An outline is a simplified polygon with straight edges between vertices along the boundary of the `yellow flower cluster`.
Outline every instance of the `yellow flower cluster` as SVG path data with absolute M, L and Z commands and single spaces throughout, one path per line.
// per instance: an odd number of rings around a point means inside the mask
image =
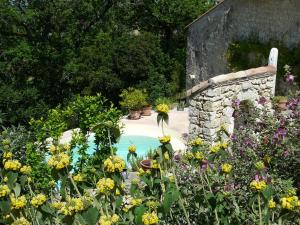
M 193 156 L 198 160 L 201 161 L 205 158 L 203 153 L 199 151 L 195 152 Z
M 58 154 L 51 156 L 48 162 L 48 164 L 49 166 L 54 168 L 58 170 L 62 169 L 68 166 L 69 164 L 70 166 L 70 157 L 65 153 L 58 153 Z
M 57 209 L 61 209 L 63 207 L 64 203 L 62 202 L 52 202 L 51 205 L 52 208 Z
M 190 160 L 194 158 L 194 154 L 191 152 L 189 151 L 184 154 L 184 158 Z
M 219 142 L 215 143 L 212 147 L 211 145 L 210 152 L 212 153 L 216 153 L 223 149 L 224 151 L 227 147 L 228 148 L 229 143 L 225 141 L 223 142 Z
M 30 225 L 30 222 L 26 219 L 23 217 L 19 217 L 21 218 L 17 218 L 12 224 L 13 225 Z
M 151 174 L 151 172 L 152 171 L 148 170 L 145 171 L 141 168 L 140 167 L 137 173 L 137 176 L 142 176 L 146 174 Z M 152 168 L 156 168 L 157 167 L 158 169 L 159 165 L 160 164 L 155 163 L 157 164 L 152 164 Z M 153 167 L 154 166 L 156 167 Z
M 9 195 L 10 191 L 9 187 L 6 185 L 0 185 L 0 198 L 5 196 Z
M 167 177 L 171 183 L 174 183 L 175 181 L 175 177 L 172 173 L 168 173 L 167 176 Z
M 142 217 L 142 221 L 144 225 L 151 225 L 158 224 L 159 220 L 157 214 L 155 212 L 149 213 L 151 212 L 148 212 L 144 213 Z
M 24 165 L 25 166 L 21 167 L 20 172 L 24 174 L 30 174 L 32 170 L 31 167 L 32 166 L 28 166 Z
M 151 168 L 156 169 L 160 168 L 160 166 L 158 162 L 156 161 L 158 160 L 153 160 L 151 166 Z M 169 157 L 169 154 L 168 156 L 166 155 L 163 157 Z M 150 172 L 150 171 L 149 170 L 149 172 Z
M 163 144 L 168 144 L 170 142 L 171 138 L 169 135 L 166 135 L 162 137 L 159 137 L 159 141 Z
M 300 209 L 300 202 L 297 196 L 291 196 L 287 197 L 284 197 L 280 199 L 281 203 L 281 207 L 285 209 L 291 210 L 295 210 L 296 208 Z
M 159 208 L 157 207 L 161 204 L 157 201 L 148 201 L 146 204 L 146 206 L 150 208 L 150 209 L 154 209 Z
M 125 163 L 123 159 L 117 156 L 110 156 L 109 158 L 104 161 L 104 168 L 106 171 L 111 173 L 116 172 L 122 172 L 125 168 Z
M 266 181 L 261 180 L 263 181 L 258 181 L 254 180 L 250 183 L 250 187 L 254 190 L 258 191 L 259 192 L 263 191 L 267 186 L 268 185 L 264 182 Z
M 45 203 L 47 199 L 45 195 L 43 194 L 40 194 L 36 195 L 36 196 L 32 198 L 31 203 L 35 208 L 36 208 L 40 206 Z
M 276 203 L 272 198 L 270 201 L 269 199 L 268 206 L 270 209 L 274 209 L 276 207 Z
M 133 206 L 137 206 L 141 204 L 142 204 L 142 199 L 136 198 L 137 199 L 132 199 L 131 203 L 132 205 Z
M 13 196 L 11 196 L 11 208 L 14 209 L 20 209 L 25 207 L 27 202 L 27 201 L 24 195 L 22 196 L 21 196 L 17 198 L 16 198 Z
M 99 224 L 102 225 L 112 225 L 118 222 L 119 218 L 119 216 L 115 214 L 111 215 L 113 216 L 107 215 L 109 216 L 104 215 L 100 217 Z
M 59 145 L 55 146 L 57 145 L 52 145 L 49 147 L 49 151 L 53 154 L 57 154 L 65 151 L 69 151 L 71 149 L 70 146 L 71 145 L 66 144 L 64 145 Z
M 256 169 L 260 171 L 265 169 L 265 165 L 263 161 L 259 161 L 255 163 L 255 165 Z
M 6 159 L 12 158 L 13 154 L 11 153 L 13 152 L 7 151 L 3 153 L 3 158 Z
M 136 146 L 135 145 L 131 145 L 128 147 L 128 151 L 131 153 L 135 153 L 136 151 Z
M 80 174 L 76 174 L 78 175 L 73 176 L 73 180 L 76 182 L 82 182 L 83 180 L 83 176 Z
M 166 160 L 170 160 L 170 157 L 168 152 L 166 151 L 164 154 L 164 159 Z
M 96 185 L 99 192 L 103 194 L 109 194 L 111 190 L 115 187 L 115 183 L 112 179 L 108 178 L 103 178 L 99 180 Z
M 66 200 L 68 201 L 61 204 L 60 213 L 61 213 L 65 215 L 72 215 L 77 212 L 81 211 L 85 209 L 84 204 L 84 202 L 82 198 L 70 198 Z
M 160 104 L 156 106 L 156 111 L 159 113 L 168 113 L 169 111 L 169 106 L 166 104 Z
M 232 165 L 231 165 L 227 163 L 223 164 L 222 163 L 222 167 L 221 165 L 223 173 L 229 174 L 230 173 L 232 169 Z
M 5 161 L 4 165 L 4 169 L 7 170 L 11 170 L 16 171 L 20 169 L 21 167 L 21 163 L 17 160 L 8 160 L 6 161 Z
M 203 143 L 202 139 L 198 138 L 197 138 L 193 140 L 188 144 L 191 146 L 195 147 L 199 146 Z

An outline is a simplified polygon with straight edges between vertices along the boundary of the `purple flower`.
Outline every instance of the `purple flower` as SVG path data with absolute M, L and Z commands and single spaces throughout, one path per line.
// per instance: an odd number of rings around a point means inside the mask
M 232 107 L 235 108 L 239 108 L 240 104 L 240 100 L 239 99 L 236 99 L 232 100 Z
M 259 98 L 258 103 L 258 104 L 265 105 L 265 104 L 267 101 L 267 99 L 266 98 L 262 96 L 262 97 Z
M 290 84 L 293 84 L 295 76 L 294 78 L 294 75 L 290 74 L 289 74 L 286 76 L 286 82 Z
M 231 140 L 235 142 L 236 140 L 237 142 L 237 136 L 234 132 L 231 136 Z
M 285 157 L 289 156 L 289 151 L 287 150 L 286 149 L 283 153 L 284 158 Z
M 284 139 L 282 138 L 286 137 L 287 133 L 287 130 L 281 127 L 279 128 L 278 128 L 274 135 L 274 138 L 277 139 Z
M 293 98 L 289 100 L 287 104 L 288 109 L 293 110 L 295 110 L 300 103 L 300 99 Z

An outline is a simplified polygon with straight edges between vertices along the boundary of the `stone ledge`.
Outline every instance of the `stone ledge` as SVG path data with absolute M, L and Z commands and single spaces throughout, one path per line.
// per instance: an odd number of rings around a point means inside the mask
M 271 76 L 276 75 L 276 68 L 273 66 L 264 66 L 266 67 L 261 67 L 238 72 L 234 73 L 219 75 L 208 80 L 208 83 L 211 85 L 215 85 L 226 82 L 235 81 L 233 80 L 238 80 L 246 78 L 250 78 L 254 79 L 259 77 L 262 75 L 266 74 L 267 76 Z

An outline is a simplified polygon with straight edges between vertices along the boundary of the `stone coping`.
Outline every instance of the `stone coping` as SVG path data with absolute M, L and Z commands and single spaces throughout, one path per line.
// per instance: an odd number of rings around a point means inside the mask
M 220 85 L 220 84 L 230 82 L 237 80 L 248 79 L 254 79 L 261 76 L 271 76 L 276 75 L 276 71 L 277 71 L 276 67 L 272 66 L 268 65 L 270 66 L 259 67 L 237 72 L 219 75 L 202 82 L 201 82 L 190 89 L 186 91 L 186 96 L 184 97 L 188 97 L 192 95 L 197 92 L 202 91 L 208 88 L 208 87 Z

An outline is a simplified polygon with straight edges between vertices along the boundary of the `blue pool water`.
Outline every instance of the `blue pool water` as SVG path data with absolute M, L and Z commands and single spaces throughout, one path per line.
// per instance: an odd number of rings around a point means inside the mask
M 150 149 L 154 149 L 158 147 L 160 144 L 158 138 L 148 137 L 150 136 L 129 135 L 122 135 L 118 143 L 114 145 L 117 149 L 117 155 L 121 157 L 126 161 L 127 161 L 128 148 L 130 145 L 135 145 L 137 149 L 136 152 L 138 156 L 145 156 Z M 87 151 L 88 154 L 90 155 L 94 153 L 96 148 L 93 137 L 91 137 L 89 141 L 89 147 Z M 78 161 L 79 154 L 76 154 L 76 148 L 73 154 L 73 164 Z

